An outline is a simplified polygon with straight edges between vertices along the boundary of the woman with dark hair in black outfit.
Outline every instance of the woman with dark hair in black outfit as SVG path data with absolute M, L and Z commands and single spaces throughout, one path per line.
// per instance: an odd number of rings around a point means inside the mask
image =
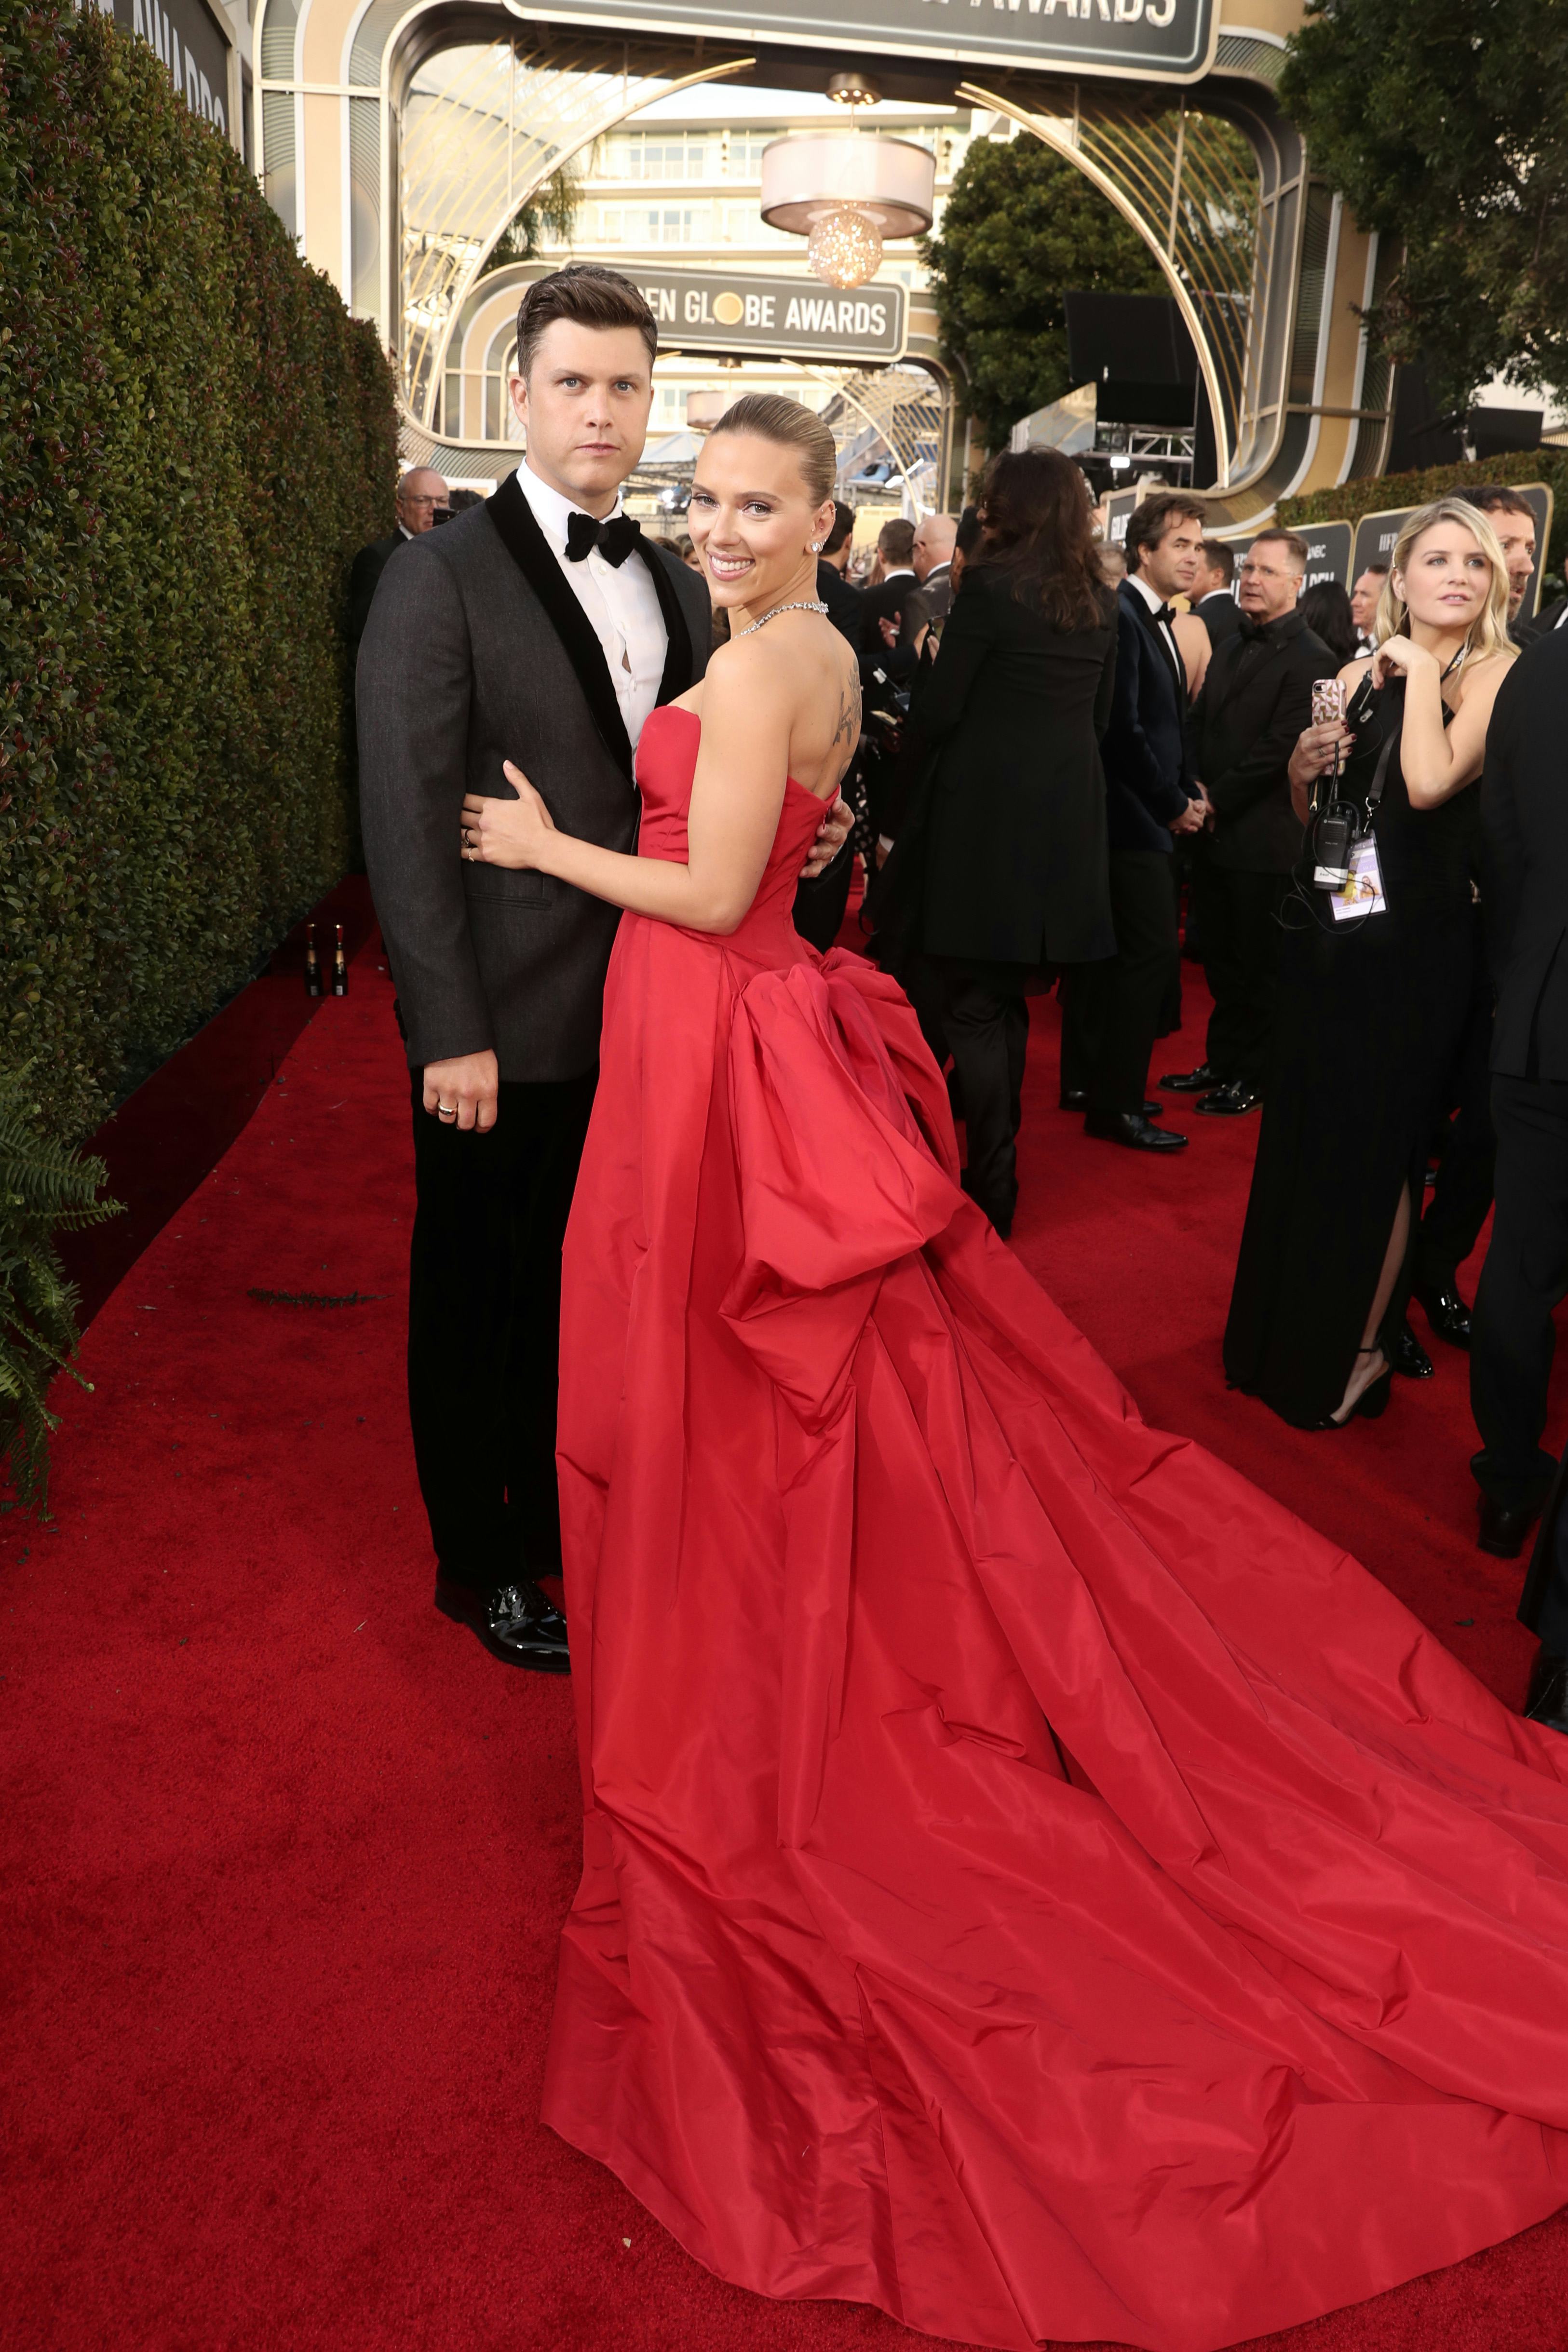
M 1332 653 L 1342 667 L 1357 658 L 1359 636 L 1347 591 L 1337 581 L 1321 580 L 1305 589 L 1299 600 L 1299 608 L 1310 631 Z
M 1105 792 L 1097 743 L 1109 717 L 1116 638 L 1115 605 L 1098 564 L 1089 490 L 1081 469 L 1058 451 L 1005 453 L 991 463 L 980 501 L 984 533 L 947 617 L 934 666 L 919 698 L 891 825 L 896 844 L 879 896 L 878 956 L 898 969 L 919 952 L 937 965 L 944 992 L 943 1031 L 956 1067 L 967 1134 L 965 1187 L 1005 1235 L 1016 1200 L 1016 1148 L 1028 1022 L 1025 991 L 1038 968 L 1106 958 L 1116 949 L 1109 902 Z

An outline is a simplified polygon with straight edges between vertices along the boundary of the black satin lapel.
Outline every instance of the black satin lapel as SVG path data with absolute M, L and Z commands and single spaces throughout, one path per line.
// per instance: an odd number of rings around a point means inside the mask
M 688 690 L 693 681 L 693 654 L 689 629 L 666 562 L 655 551 L 638 546 L 637 551 L 652 576 L 667 634 L 667 654 L 657 702 L 661 707 Z
M 514 476 L 509 476 L 486 502 L 485 509 L 506 547 L 537 596 L 569 657 L 597 730 L 605 746 L 630 781 L 634 773 L 631 747 L 604 652 L 595 630 L 562 573 L 561 567 Z

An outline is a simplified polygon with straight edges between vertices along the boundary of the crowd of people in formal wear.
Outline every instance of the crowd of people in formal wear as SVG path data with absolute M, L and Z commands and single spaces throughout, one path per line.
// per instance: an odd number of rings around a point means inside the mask
M 407 1054 L 415 1168 L 407 1394 L 441 1612 L 509 1666 L 576 1677 L 584 1867 L 561 1939 L 542 2116 L 724 2278 L 767 2295 L 860 2300 L 946 2339 L 1235 2344 L 1340 2309 L 1531 2225 L 1561 2204 L 1562 1996 L 1568 1933 L 1568 1573 L 1544 1433 L 1553 1308 L 1568 1283 L 1567 630 L 1519 652 L 1534 523 L 1505 488 L 1413 514 L 1382 573 L 1305 603 L 1306 543 L 1273 524 L 1229 545 L 1201 496 L 1154 489 L 1110 549 L 1080 468 L 1059 451 L 1000 454 L 963 516 L 887 520 L 863 583 L 824 419 L 771 394 L 735 400 L 697 454 L 684 550 L 625 510 L 652 408 L 658 327 L 639 288 L 600 265 L 573 264 L 524 289 L 510 400 L 526 453 L 483 506 L 440 527 L 440 478 L 411 476 L 363 617 L 356 680 L 365 854 Z M 1471 1354 L 1484 1543 L 1512 1555 L 1545 1504 L 1521 1610 L 1541 1644 L 1523 1724 L 1363 1568 L 1200 1446 L 1159 1433 L 1011 1249 L 1031 997 L 1062 990 L 1061 1101 L 1099 1152 L 1180 1193 L 1198 1159 L 1167 1108 L 1258 1139 L 1223 1355 L 1230 1384 L 1299 1428 L 1345 1435 L 1425 1361 L 1405 1310 Z M 1158 1041 L 1180 1027 L 1184 948 L 1202 958 L 1213 1003 L 1201 1062 L 1150 1079 Z M 1494 1234 L 1471 1315 L 1456 1284 L 1496 1192 Z M 858 955 L 842 945 L 855 861 L 868 876 Z
M 967 1127 L 966 1187 L 1005 1235 L 1017 1204 L 1016 1148 L 1030 995 L 1056 986 L 1061 1001 L 1060 1107 L 1082 1113 L 1085 1134 L 1158 1160 L 1189 1143 L 1165 1115 L 1171 1097 L 1204 1119 L 1260 1116 L 1259 1141 L 1223 1349 L 1226 1379 L 1296 1427 L 1329 1433 L 1386 1409 L 1395 1377 L 1421 1381 L 1435 1366 L 1409 1316 L 1418 1303 L 1431 1339 L 1470 1351 L 1481 1547 L 1514 1558 L 1553 1490 L 1558 1465 L 1542 1450 L 1554 1307 L 1568 1284 L 1568 974 L 1555 961 L 1568 900 L 1552 894 L 1568 829 L 1541 789 L 1568 706 L 1568 659 L 1553 607 L 1532 627 L 1518 620 L 1538 560 L 1533 513 L 1519 492 L 1489 484 L 1414 513 L 1386 564 L 1306 588 L 1307 542 L 1273 525 L 1237 549 L 1213 537 L 1205 499 L 1178 488 L 1152 491 L 1129 519 L 1119 574 L 1103 566 L 1082 473 L 1057 452 L 1026 452 L 994 460 L 957 566 L 964 590 L 936 626 L 900 635 L 911 703 L 901 754 L 880 815 L 874 948 L 909 989 Z M 1543 1645 L 1531 1701 L 1563 1719 L 1568 1566 L 1554 1572 L 1554 1499 L 1525 1602 Z M 1374 859 L 1359 903 L 1314 877 L 1315 821 L 1332 796 Z M 1211 1001 L 1203 1061 L 1150 1080 L 1156 1043 L 1180 1026 L 1183 950 L 1202 962 Z M 1458 1285 L 1494 1203 L 1497 1220 L 1473 1311 Z M 883 633 L 899 601 L 897 577 L 874 607 Z M 1332 681 L 1339 716 L 1313 709 Z
M 1539 555 L 1530 504 L 1508 486 L 1483 484 L 1413 514 L 1385 565 L 1306 586 L 1307 542 L 1273 524 L 1241 544 L 1215 537 L 1206 500 L 1184 488 L 1151 488 L 1111 548 L 1080 467 L 1057 451 L 1002 454 L 963 514 L 884 520 L 868 563 L 842 500 L 816 552 L 816 602 L 858 657 L 864 707 L 848 845 L 799 887 L 795 928 L 825 951 L 842 930 L 857 853 L 864 864 L 870 950 L 909 993 L 965 1130 L 964 1188 L 1005 1237 L 1014 1221 L 1030 996 L 1060 991 L 1060 1102 L 1090 1138 L 1158 1161 L 1177 1160 L 1191 1139 L 1167 1115 L 1262 1121 L 1223 1349 L 1226 1380 L 1298 1428 L 1341 1432 L 1435 1369 L 1409 1314 L 1418 1305 L 1429 1340 L 1469 1350 L 1483 1548 L 1513 1558 L 1551 1497 L 1539 1558 L 1554 1557 L 1556 1465 L 1542 1449 L 1556 1301 L 1568 1285 L 1568 962 L 1559 958 L 1568 832 L 1543 784 L 1568 720 L 1568 605 L 1519 624 Z M 351 580 L 347 633 L 356 648 L 388 560 L 468 500 L 423 467 L 402 479 L 395 532 L 363 551 Z M 1314 866 L 1317 820 L 1331 800 L 1372 854 L 1373 893 L 1352 908 Z M 1568 1549 L 1563 1570 L 1532 1572 L 1529 1602 L 1567 1723 Z M 1183 957 L 1201 962 L 1211 1001 L 1202 1060 L 1151 1077 L 1158 1042 L 1181 1028 Z M 463 1382 L 433 1340 L 427 1420 L 462 1408 Z M 1473 1308 L 1458 1284 L 1496 1199 L 1496 1225 Z M 654 541 L 671 571 L 696 562 L 687 540 Z M 565 574 L 582 591 L 589 567 L 565 551 Z

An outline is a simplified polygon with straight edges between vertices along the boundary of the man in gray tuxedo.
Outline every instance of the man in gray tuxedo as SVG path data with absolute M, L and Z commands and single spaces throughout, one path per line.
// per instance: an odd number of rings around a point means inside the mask
M 564 1621 L 535 1580 L 561 1564 L 554 1450 L 561 1246 L 596 1080 L 603 986 L 619 913 L 552 878 L 462 860 L 458 814 L 465 793 L 514 798 L 502 761 L 519 764 L 565 830 L 618 852 L 635 849 L 639 813 L 633 759 L 643 722 L 703 675 L 711 632 L 706 583 L 622 512 L 621 487 L 641 456 L 651 403 L 657 328 L 644 297 L 619 272 L 581 264 L 540 279 L 523 295 L 511 399 L 527 437 L 527 457 L 486 502 L 410 543 L 381 578 L 363 637 L 356 677 L 363 821 L 369 876 L 395 982 L 412 1076 L 417 1201 L 410 1273 L 409 1400 L 416 1462 L 437 1560 L 436 1603 L 508 1664 L 562 1673 L 569 1664 Z M 847 813 L 833 812 L 809 871 L 821 870 L 847 831 Z

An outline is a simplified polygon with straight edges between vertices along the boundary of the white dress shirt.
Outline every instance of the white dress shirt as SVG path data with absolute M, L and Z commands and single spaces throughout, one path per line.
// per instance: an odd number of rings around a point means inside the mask
M 1162 620 L 1156 624 L 1166 647 L 1184 697 L 1187 689 L 1185 667 L 1169 622 Z M 1152 612 L 1159 613 L 1166 602 L 1139 573 L 1130 569 L 1125 575 L 1128 584 L 1140 593 Z
M 547 541 L 601 644 L 630 743 L 635 751 L 644 724 L 657 704 L 668 649 L 668 635 L 648 563 L 636 551 L 619 566 L 611 565 L 595 546 L 582 562 L 571 562 L 566 556 L 569 516 L 580 509 L 531 471 L 525 461 L 517 468 L 517 480 Z M 619 495 L 605 521 L 622 512 Z

